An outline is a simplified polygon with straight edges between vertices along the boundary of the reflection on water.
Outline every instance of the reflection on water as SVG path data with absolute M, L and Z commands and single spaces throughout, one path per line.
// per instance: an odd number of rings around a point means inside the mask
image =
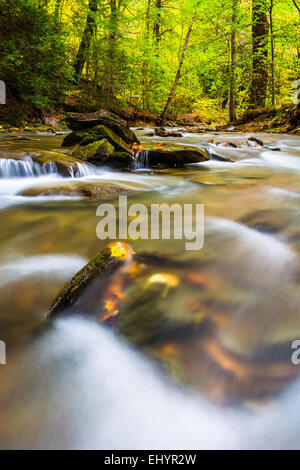
M 0 232 L 0 338 L 8 343 L 8 366 L 1 366 L 0 411 L 0 447 L 44 448 L 275 448 L 298 447 L 299 423 L 293 410 L 297 407 L 298 369 L 290 361 L 292 340 L 300 338 L 299 283 L 300 230 L 300 141 L 297 137 L 260 135 L 267 148 L 281 148 L 282 152 L 263 148 L 222 148 L 210 142 L 210 135 L 185 134 L 175 145 L 198 145 L 233 160 L 233 163 L 213 162 L 187 166 L 186 169 L 147 171 L 111 172 L 90 167 L 88 173 L 76 175 L 84 181 L 123 182 L 132 189 L 128 203 L 204 203 L 206 212 L 205 248 L 199 252 L 184 251 L 185 240 L 131 242 L 137 254 L 142 254 L 147 261 L 141 271 L 135 272 L 134 282 L 126 286 L 120 314 L 114 326 L 115 334 L 106 327 L 79 319 L 61 320 L 44 328 L 47 310 L 62 286 L 86 261 L 108 243 L 96 238 L 96 208 L 100 201 L 66 197 L 21 197 L 22 188 L 45 185 L 63 180 L 55 171 L 52 174 L 16 174 L 16 167 L 5 162 L 29 149 L 59 151 L 61 136 L 30 136 L 30 141 L 10 141 L 5 136 L 0 144 L 1 154 L 10 154 L 3 165 L 7 167 L 0 180 L 1 232 Z M 214 136 L 215 140 L 242 144 L 249 136 L 230 134 Z M 140 133 L 144 147 L 157 141 Z M 140 351 L 128 349 L 126 341 L 133 343 Z M 162 139 L 174 144 L 174 139 Z

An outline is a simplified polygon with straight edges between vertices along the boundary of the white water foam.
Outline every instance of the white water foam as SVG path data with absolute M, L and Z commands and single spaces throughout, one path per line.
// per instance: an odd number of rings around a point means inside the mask
M 13 282 L 26 277 L 38 276 L 38 277 L 58 279 L 63 281 L 68 279 L 81 269 L 87 262 L 85 258 L 78 256 L 56 255 L 43 255 L 39 256 L 35 256 L 22 259 L 19 261 L 6 264 L 0 266 L 0 287 L 10 282 Z
M 299 415 L 293 411 L 300 406 L 299 382 L 280 399 L 256 412 L 220 408 L 211 404 L 202 397 L 187 390 L 177 388 L 164 377 L 153 364 L 124 344 L 110 332 L 93 322 L 77 318 L 71 318 L 58 321 L 22 355 L 22 362 L 12 364 L 12 371 L 18 381 L 0 408 L 4 418 L 0 424 L 1 448 L 50 449 L 239 449 L 299 448 Z M 9 428 L 3 427 L 5 422 L 10 422 Z
M 271 166 L 276 167 L 294 170 L 300 171 L 300 157 L 295 156 L 291 156 L 289 153 L 281 152 L 275 152 L 270 151 L 266 152 L 262 152 L 261 157 L 271 165 Z

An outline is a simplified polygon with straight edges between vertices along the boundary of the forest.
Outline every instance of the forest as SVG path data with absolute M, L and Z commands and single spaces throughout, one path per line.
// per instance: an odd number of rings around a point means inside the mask
M 0 0 L 0 79 L 6 83 L 9 103 L 23 103 L 12 106 L 5 112 L 2 108 L 2 118 L 16 124 L 30 119 L 33 112 L 37 115 L 50 110 L 76 111 L 85 112 L 100 109 L 139 111 L 141 117 L 149 121 L 184 120 L 209 124 L 232 122 L 248 110 L 271 109 L 292 105 L 293 83 L 299 78 L 300 50 L 300 3 L 296 0 L 66 0 Z

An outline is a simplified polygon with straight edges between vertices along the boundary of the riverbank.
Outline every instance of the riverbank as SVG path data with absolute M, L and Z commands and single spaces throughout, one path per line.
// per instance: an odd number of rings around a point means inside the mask
M 278 109 L 266 109 L 250 110 L 241 115 L 234 123 L 230 123 L 222 121 L 203 121 L 196 113 L 192 114 L 182 115 L 175 119 L 169 120 L 165 127 L 182 127 L 186 131 L 199 133 L 206 132 L 224 131 L 229 130 L 232 132 L 261 132 L 285 134 L 300 135 L 300 108 L 296 106 L 285 106 Z M 73 111 L 78 112 L 82 112 L 82 110 L 69 104 L 65 107 L 60 109 L 50 109 L 43 112 L 41 111 L 34 116 L 29 114 L 28 119 L 14 124 L 10 118 L 0 114 L 0 133 L 9 132 L 28 132 L 32 131 L 43 132 L 53 132 L 66 131 L 68 128 L 65 121 L 67 112 Z M 158 114 L 132 106 L 125 108 L 115 107 L 111 110 L 119 116 L 124 119 L 133 127 L 156 127 L 160 125 L 160 118 Z

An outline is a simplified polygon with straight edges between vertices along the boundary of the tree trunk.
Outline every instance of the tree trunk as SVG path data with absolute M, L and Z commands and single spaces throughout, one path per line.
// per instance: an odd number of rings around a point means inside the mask
M 85 28 L 83 34 L 81 41 L 74 64 L 76 82 L 82 74 L 89 50 L 91 41 L 96 30 L 95 14 L 97 11 L 97 0 L 89 0 L 89 11 L 87 16 Z
M 265 4 L 265 0 L 252 0 L 252 36 L 253 58 L 252 80 L 250 92 L 250 107 L 265 107 L 268 79 L 267 63 L 268 59 L 268 51 L 267 47 L 268 43 L 268 34 L 269 28 L 268 21 L 267 8 Z
M 156 17 L 153 29 L 154 39 L 155 37 L 155 42 L 156 46 L 158 46 L 160 41 L 160 36 L 161 18 L 162 0 L 156 0 Z
M 270 0 L 269 14 L 270 28 L 271 51 L 271 100 L 272 106 L 274 109 L 275 105 L 275 49 L 274 38 L 273 17 L 273 11 L 274 1 Z
M 147 58 L 148 54 L 149 41 L 150 37 L 150 23 L 151 1 L 153 0 L 147 0 L 147 3 L 145 19 L 146 32 L 145 36 L 146 52 L 145 50 L 146 55 L 146 59 L 143 61 L 142 72 L 142 84 L 143 88 L 142 92 L 143 94 L 142 99 L 144 109 L 145 108 L 147 108 L 149 104 L 148 100 L 149 74 L 149 67 Z
M 108 56 L 106 84 L 105 88 L 106 90 L 106 97 L 108 106 L 112 105 L 115 97 L 115 89 L 116 81 L 115 79 L 117 67 L 116 54 L 116 42 L 118 35 L 118 18 L 119 12 L 117 2 L 117 0 L 110 0 L 110 12 L 108 38 Z
M 299 21 L 300 19 L 300 3 L 299 6 L 295 0 L 292 0 L 294 5 L 296 8 L 299 14 Z M 300 58 L 300 52 L 299 47 L 297 47 L 298 57 L 299 60 Z
M 187 34 L 184 45 L 182 55 L 180 60 L 178 69 L 173 86 L 161 116 L 161 120 L 164 125 L 165 122 L 169 107 L 174 97 L 176 90 L 177 86 L 181 76 L 181 72 L 185 56 L 193 26 L 197 13 L 197 11 L 195 11 L 192 18 Z
M 235 82 L 236 76 L 235 78 L 236 70 L 236 28 L 237 18 L 238 0 L 232 0 L 232 26 L 230 44 L 231 53 L 230 62 L 230 75 L 229 98 L 229 118 L 230 122 L 234 122 L 236 120 L 235 99 Z

